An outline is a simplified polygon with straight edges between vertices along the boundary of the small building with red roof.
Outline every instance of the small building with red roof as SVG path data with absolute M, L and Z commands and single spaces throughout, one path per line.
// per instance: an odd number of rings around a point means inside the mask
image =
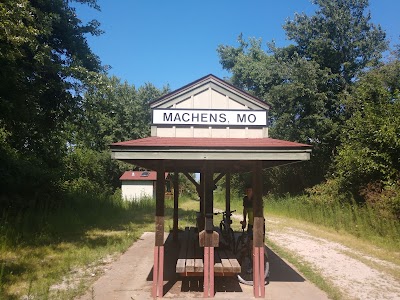
M 122 196 L 125 200 L 132 201 L 138 201 L 144 198 L 155 198 L 156 185 L 157 177 L 157 172 L 153 171 L 126 171 L 120 178 L 121 182 L 121 186 Z M 166 179 L 169 173 L 165 173 L 165 177 Z

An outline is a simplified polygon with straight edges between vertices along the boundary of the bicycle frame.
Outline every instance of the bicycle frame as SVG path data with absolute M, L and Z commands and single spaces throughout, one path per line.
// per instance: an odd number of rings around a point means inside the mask
M 231 211 L 227 211 L 217 212 L 213 214 L 216 215 L 222 214 L 223 216 L 223 217 L 220 223 L 220 227 L 223 226 L 226 231 L 228 231 L 231 227 L 232 221 L 229 217 L 229 221 L 228 222 L 228 217 L 232 216 L 233 212 L 237 211 L 235 210 Z
M 214 213 L 214 215 L 217 215 L 222 214 L 222 219 L 220 223 L 220 229 L 222 236 L 229 247 L 230 247 L 233 253 L 235 250 L 235 239 L 233 230 L 231 229 L 232 219 L 231 221 L 229 217 L 237 210 L 232 210 L 234 211 L 226 211 Z

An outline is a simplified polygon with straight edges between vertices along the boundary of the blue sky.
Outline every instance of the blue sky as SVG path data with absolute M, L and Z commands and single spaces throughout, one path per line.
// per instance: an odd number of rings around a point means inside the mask
M 160 88 L 168 84 L 174 90 L 201 77 L 211 73 L 221 78 L 229 76 L 221 67 L 216 49 L 221 44 L 237 46 L 237 38 L 241 32 L 244 38 L 254 37 L 262 39 L 263 43 L 274 40 L 278 46 L 284 46 L 290 43 L 286 38 L 282 26 L 288 18 L 292 19 L 296 12 L 312 15 L 316 8 L 309 0 L 282 0 L 278 1 L 268 0 L 204 0 L 200 1 L 188 0 L 98 0 L 101 12 L 78 5 L 77 13 L 79 18 L 85 21 L 97 19 L 105 33 L 98 37 L 88 37 L 89 46 L 100 58 L 103 65 L 111 65 L 110 75 L 114 75 L 138 87 L 146 83 L 151 83 Z M 381 25 L 392 45 L 399 44 L 400 26 L 400 0 L 370 0 L 370 9 L 373 23 Z

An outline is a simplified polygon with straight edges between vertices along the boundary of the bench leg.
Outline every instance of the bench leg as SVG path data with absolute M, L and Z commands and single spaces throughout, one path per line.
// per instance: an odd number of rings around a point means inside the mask
M 153 298 L 157 298 L 158 297 L 162 298 L 163 296 L 163 277 L 164 269 L 163 271 L 164 261 L 164 246 L 155 246 L 154 251 L 154 260 L 153 275 L 153 279 L 152 294 Z
M 213 298 L 214 296 L 214 247 L 204 247 L 204 298 Z
M 265 283 L 264 276 L 265 278 L 264 269 L 264 247 L 254 247 L 253 250 L 253 288 L 254 297 L 257 298 L 265 298 Z

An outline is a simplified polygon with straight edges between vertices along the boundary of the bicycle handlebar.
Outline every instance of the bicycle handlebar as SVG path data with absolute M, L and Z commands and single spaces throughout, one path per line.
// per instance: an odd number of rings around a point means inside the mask
M 227 211 L 223 211 L 221 212 L 216 212 L 212 214 L 216 215 L 223 214 L 223 215 L 227 215 L 228 212 Z M 232 210 L 234 211 L 229 211 L 229 215 L 232 215 L 233 212 L 236 212 L 236 210 Z

